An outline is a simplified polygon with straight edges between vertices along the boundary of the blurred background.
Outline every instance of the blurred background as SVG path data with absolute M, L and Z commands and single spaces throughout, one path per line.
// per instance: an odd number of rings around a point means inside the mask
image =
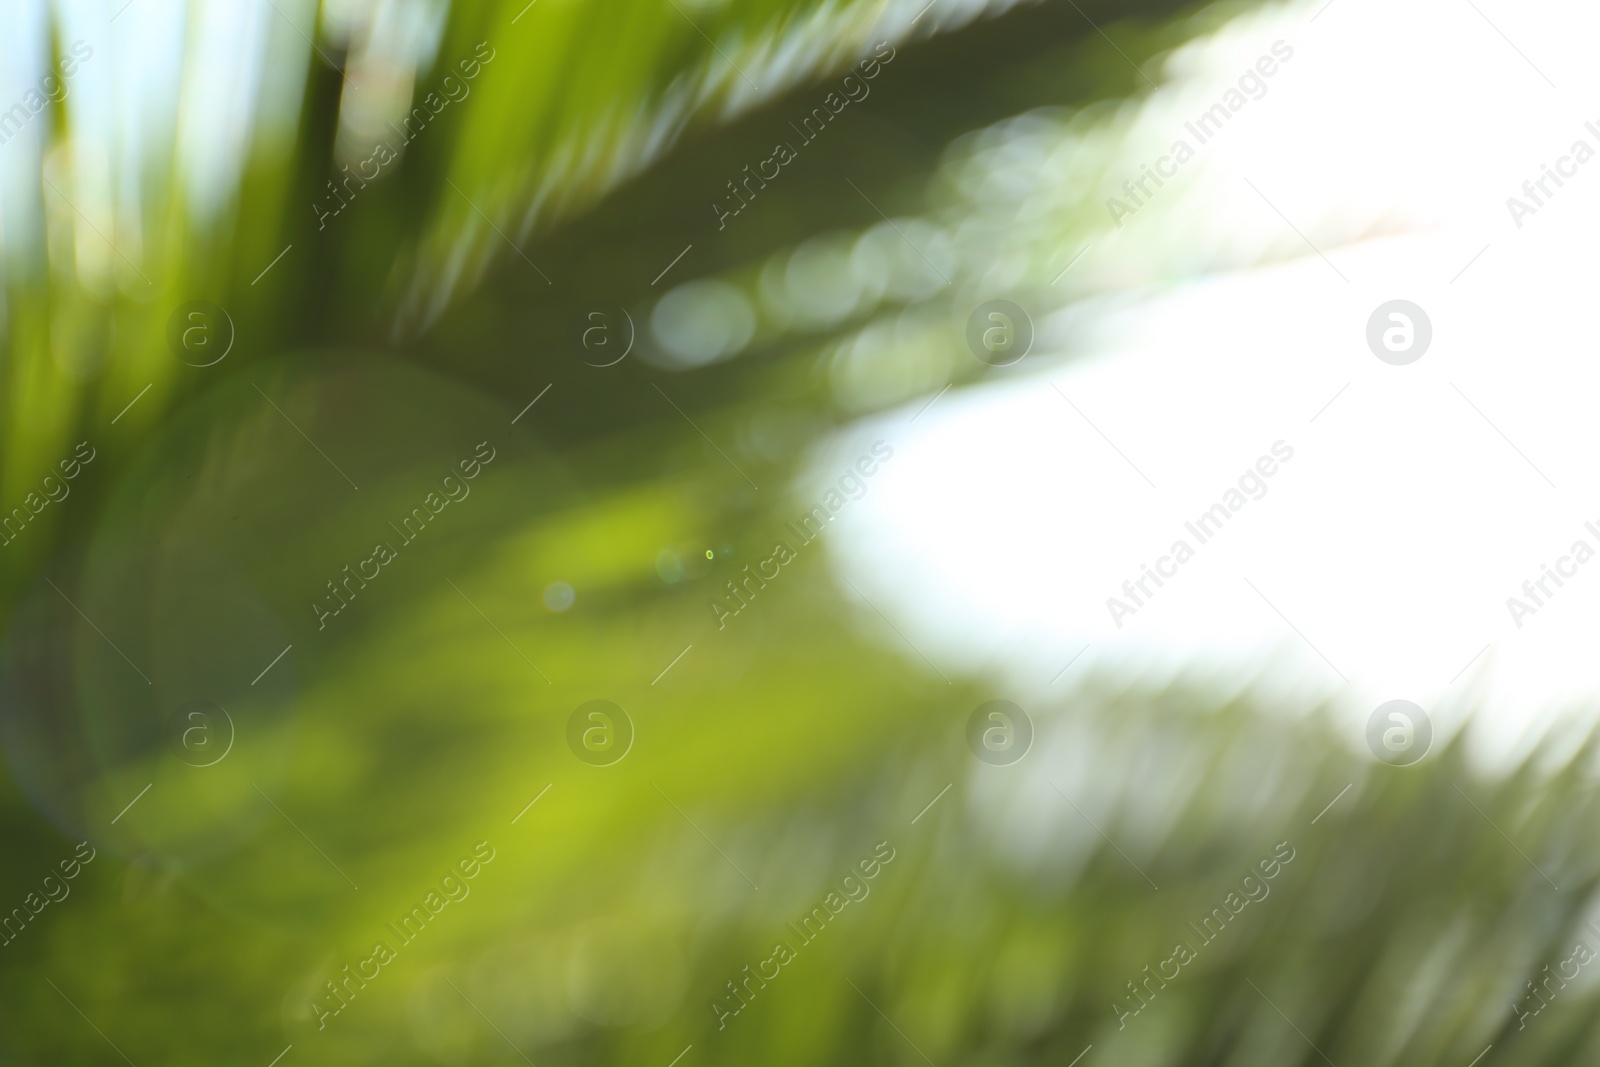
M 1460 0 L 1225 3 L 963 0 L 15 0 L 0 49 L 0 1064 L 972 1064 L 1560 1064 L 1600 1053 L 1595 744 L 1600 692 L 1600 492 L 1592 474 L 1594 236 L 1600 209 L 1600 87 L 1589 52 L 1600 17 L 1582 4 Z

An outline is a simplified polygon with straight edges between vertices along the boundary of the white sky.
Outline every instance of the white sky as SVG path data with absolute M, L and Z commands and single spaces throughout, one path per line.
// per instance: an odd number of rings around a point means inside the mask
M 1575 4 L 1437 0 L 1399 6 L 1368 0 L 1257 11 L 1169 61 L 1162 90 L 1143 103 L 1108 174 L 1135 175 L 1280 37 L 1296 55 L 1144 211 L 1099 234 L 1076 272 L 1122 294 L 1086 299 L 1040 322 L 1033 353 L 1020 365 L 944 396 L 912 423 L 926 396 L 858 430 L 893 442 L 897 454 L 829 543 L 841 576 L 857 584 L 942 671 L 996 672 L 1000 697 L 1058 695 L 1091 669 L 1113 669 L 1154 682 L 1181 670 L 1233 687 L 1258 683 L 1293 709 L 1331 697 L 1357 749 L 1370 711 L 1396 696 L 1420 703 L 1447 736 L 1470 705 L 1481 705 L 1474 752 L 1488 763 L 1513 755 L 1564 710 L 1590 713 L 1600 689 L 1600 559 L 1591 562 L 1518 630 L 1505 602 L 1581 537 L 1600 550 L 1583 520 L 1600 520 L 1592 410 L 1600 389 L 1591 322 L 1600 200 L 1600 157 L 1587 164 L 1519 231 L 1504 202 L 1581 137 L 1600 153 L 1583 120 L 1600 116 L 1591 56 L 1598 12 Z M 1119 631 L 1104 602 L 1187 531 L 1183 529 L 1280 438 L 1295 448 L 1261 500 L 1251 502 Z M 1379 362 L 1364 343 L 1367 316 L 1395 297 L 1419 303 L 1433 322 L 1432 348 L 1402 368 Z M 1196 278 L 1195 263 L 1261 263 Z M 854 436 L 818 468 L 824 477 L 855 447 Z M 1089 649 L 1053 690 L 1050 681 L 1085 645 Z

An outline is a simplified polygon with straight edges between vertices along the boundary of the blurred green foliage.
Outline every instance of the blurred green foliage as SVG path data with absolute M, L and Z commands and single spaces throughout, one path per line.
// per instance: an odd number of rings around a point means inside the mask
M 741 358 L 685 372 L 667 370 L 646 328 L 653 300 L 679 280 L 752 274 L 779 249 L 945 204 L 931 180 L 953 139 L 1034 107 L 1096 108 L 1142 91 L 1150 61 L 1236 10 L 1029 4 L 991 18 L 908 24 L 915 8 L 748 0 L 720 5 L 540 2 L 452 6 L 418 92 L 482 40 L 496 51 L 471 93 L 323 230 L 313 207 L 335 175 L 340 108 L 355 90 L 297 35 L 313 16 L 303 5 L 266 19 L 269 55 L 305 73 L 291 138 L 269 122 L 252 131 L 237 193 L 217 220 L 192 220 L 176 178 L 142 192 L 140 270 L 82 271 L 72 156 L 58 147 L 41 159 L 44 244 L 7 250 L 5 500 L 16 500 L 81 439 L 100 450 L 71 492 L 0 554 L 6 610 L 0 906 L 18 905 L 84 839 L 99 856 L 0 952 L 0 1063 L 271 1063 L 423 1063 L 673 1063 L 807 1062 L 990 1063 L 1169 1063 L 1429 1063 L 1566 1062 L 1593 1052 L 1592 995 L 1578 989 L 1519 1030 L 1510 1002 L 1577 937 L 1596 872 L 1590 749 L 1490 782 L 1473 776 L 1457 741 L 1420 766 L 1396 771 L 1347 753 L 1322 717 L 1292 718 L 1206 683 L 1084 676 L 1036 715 L 1036 751 L 1009 769 L 978 765 L 964 749 L 965 718 L 995 683 L 939 677 L 830 583 L 824 548 L 808 548 L 724 631 L 706 607 L 803 507 L 788 487 L 821 441 L 861 413 L 829 388 L 821 354 L 840 336 L 917 304 L 948 334 L 946 298 L 907 297 L 843 322 L 771 326 Z M 902 51 L 861 109 L 819 141 L 740 223 L 719 234 L 709 204 L 882 30 Z M 1112 1004 L 1279 841 L 1297 853 L 1272 889 L 1124 1026 Z M 481 841 L 496 858 L 322 1030 L 309 1005 Z M 738 1015 L 719 1020 L 712 1004 L 880 841 L 897 858 Z M 483 441 L 497 457 L 323 627 L 310 607 Z M 229 310 L 237 346 L 217 367 L 186 367 L 165 342 L 170 309 L 203 297 Z M 582 764 L 565 745 L 570 711 L 594 697 L 617 701 L 633 718 L 633 750 L 609 768 Z M 574 335 L 599 303 L 630 310 L 640 352 L 612 369 L 586 366 Z M 184 758 L 182 709 L 198 698 L 226 708 L 236 735 L 226 758 L 203 769 Z M 555 581 L 578 591 L 570 611 L 544 606 Z M 688 245 L 666 286 L 651 281 Z

